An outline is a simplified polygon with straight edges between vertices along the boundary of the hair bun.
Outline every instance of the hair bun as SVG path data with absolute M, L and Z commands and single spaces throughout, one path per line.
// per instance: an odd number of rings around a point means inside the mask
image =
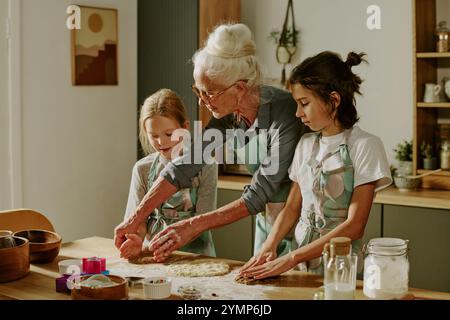
M 209 37 L 205 48 L 208 54 L 226 59 L 233 58 L 239 58 L 249 56 L 254 56 L 256 52 L 256 46 L 254 41 L 252 38 L 252 34 L 249 28 L 243 24 L 225 24 L 217 27 Z
M 347 59 L 345 62 L 345 64 L 351 68 L 360 64 L 361 64 L 362 61 L 367 61 L 363 58 L 367 55 L 364 53 L 360 53 L 358 54 L 354 52 L 350 52 L 347 57 Z

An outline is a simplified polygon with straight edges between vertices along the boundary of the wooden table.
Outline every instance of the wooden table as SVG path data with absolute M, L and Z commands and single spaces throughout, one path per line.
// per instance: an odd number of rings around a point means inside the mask
M 119 256 L 118 250 L 114 247 L 113 240 L 99 237 L 93 237 L 63 244 L 59 256 L 53 263 L 44 265 L 32 265 L 30 273 L 25 278 L 12 282 L 0 284 L 0 299 L 25 300 L 67 300 L 71 299 L 70 295 L 55 292 L 55 279 L 60 276 L 58 272 L 58 261 L 68 259 L 96 256 L 117 260 Z M 264 291 L 264 296 L 267 299 L 300 300 L 311 300 L 318 287 L 323 285 L 322 278 L 316 275 L 308 274 L 295 271 L 291 271 L 282 275 L 276 282 L 269 285 L 272 290 Z M 441 299 L 450 300 L 450 293 L 442 293 L 416 289 L 410 289 L 410 293 L 419 299 Z M 132 288 L 129 293 L 130 299 L 143 299 L 142 289 L 136 288 Z M 362 290 L 362 282 L 358 280 L 356 296 L 356 299 L 365 299 Z M 242 262 L 226 260 L 233 269 L 238 268 L 242 265 Z M 180 299 L 180 297 L 174 294 L 169 299 Z M 214 281 L 213 277 L 210 281 Z

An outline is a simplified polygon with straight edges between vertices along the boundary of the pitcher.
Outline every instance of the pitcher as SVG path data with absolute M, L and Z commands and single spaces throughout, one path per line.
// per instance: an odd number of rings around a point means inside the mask
M 439 84 L 429 83 L 425 84 L 424 102 L 428 103 L 432 103 L 439 102 L 440 100 L 440 95 L 442 88 Z

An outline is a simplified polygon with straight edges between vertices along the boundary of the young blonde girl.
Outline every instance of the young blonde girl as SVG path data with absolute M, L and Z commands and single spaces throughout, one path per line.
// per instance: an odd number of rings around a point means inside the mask
M 146 156 L 134 165 L 128 201 L 125 215 L 125 219 L 135 212 L 141 201 L 159 175 L 162 170 L 172 159 L 180 154 L 182 142 L 171 138 L 176 129 L 187 129 L 189 126 L 184 105 L 176 93 L 168 89 L 161 89 L 146 99 L 141 109 L 139 123 L 139 136 L 142 148 Z M 216 209 L 217 164 L 205 166 L 196 177 L 192 179 L 192 184 L 190 188 L 181 189 L 165 202 L 149 216 L 147 222 L 141 223 L 137 234 L 127 234 L 127 239 L 120 249 L 122 258 L 131 258 L 138 255 L 146 246 L 153 236 L 173 223 L 203 213 Z M 179 250 L 194 253 L 215 256 L 215 250 L 210 230 L 207 231 Z
M 262 248 L 241 270 L 242 275 L 258 279 L 280 274 L 297 266 L 303 271 L 322 273 L 323 269 L 320 257 L 324 246 L 333 237 L 345 236 L 351 238 L 353 252 L 360 253 L 360 243 L 369 215 L 375 193 L 392 183 L 387 159 L 383 144 L 379 138 L 364 131 L 354 124 L 359 121 L 355 105 L 355 94 L 360 94 L 361 78 L 352 72 L 352 67 L 361 64 L 365 55 L 351 52 L 345 62 L 334 52 L 323 52 L 315 56 L 307 59 L 293 70 L 290 80 L 290 90 L 297 103 L 297 117 L 314 132 L 303 135 L 297 146 L 289 176 L 293 183 L 286 205 L 279 215 L 269 236 Z M 299 248 L 285 256 L 276 259 L 276 245 L 293 226 L 297 226 L 294 235 Z

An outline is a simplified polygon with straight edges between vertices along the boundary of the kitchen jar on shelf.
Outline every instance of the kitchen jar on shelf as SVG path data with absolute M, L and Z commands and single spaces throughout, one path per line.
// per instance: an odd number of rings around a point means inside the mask
M 364 294 L 368 297 L 374 299 L 399 299 L 406 295 L 408 291 L 409 273 L 408 247 L 409 241 L 395 238 L 377 238 L 369 241 L 364 251 L 366 255 L 364 262 Z
M 442 144 L 441 148 L 440 157 L 441 169 L 444 170 L 450 170 L 450 141 L 444 141 Z
M 439 52 L 448 52 L 449 50 L 449 45 L 450 31 L 447 27 L 447 22 L 445 21 L 440 21 L 437 28 L 435 33 L 436 37 L 436 51 Z

